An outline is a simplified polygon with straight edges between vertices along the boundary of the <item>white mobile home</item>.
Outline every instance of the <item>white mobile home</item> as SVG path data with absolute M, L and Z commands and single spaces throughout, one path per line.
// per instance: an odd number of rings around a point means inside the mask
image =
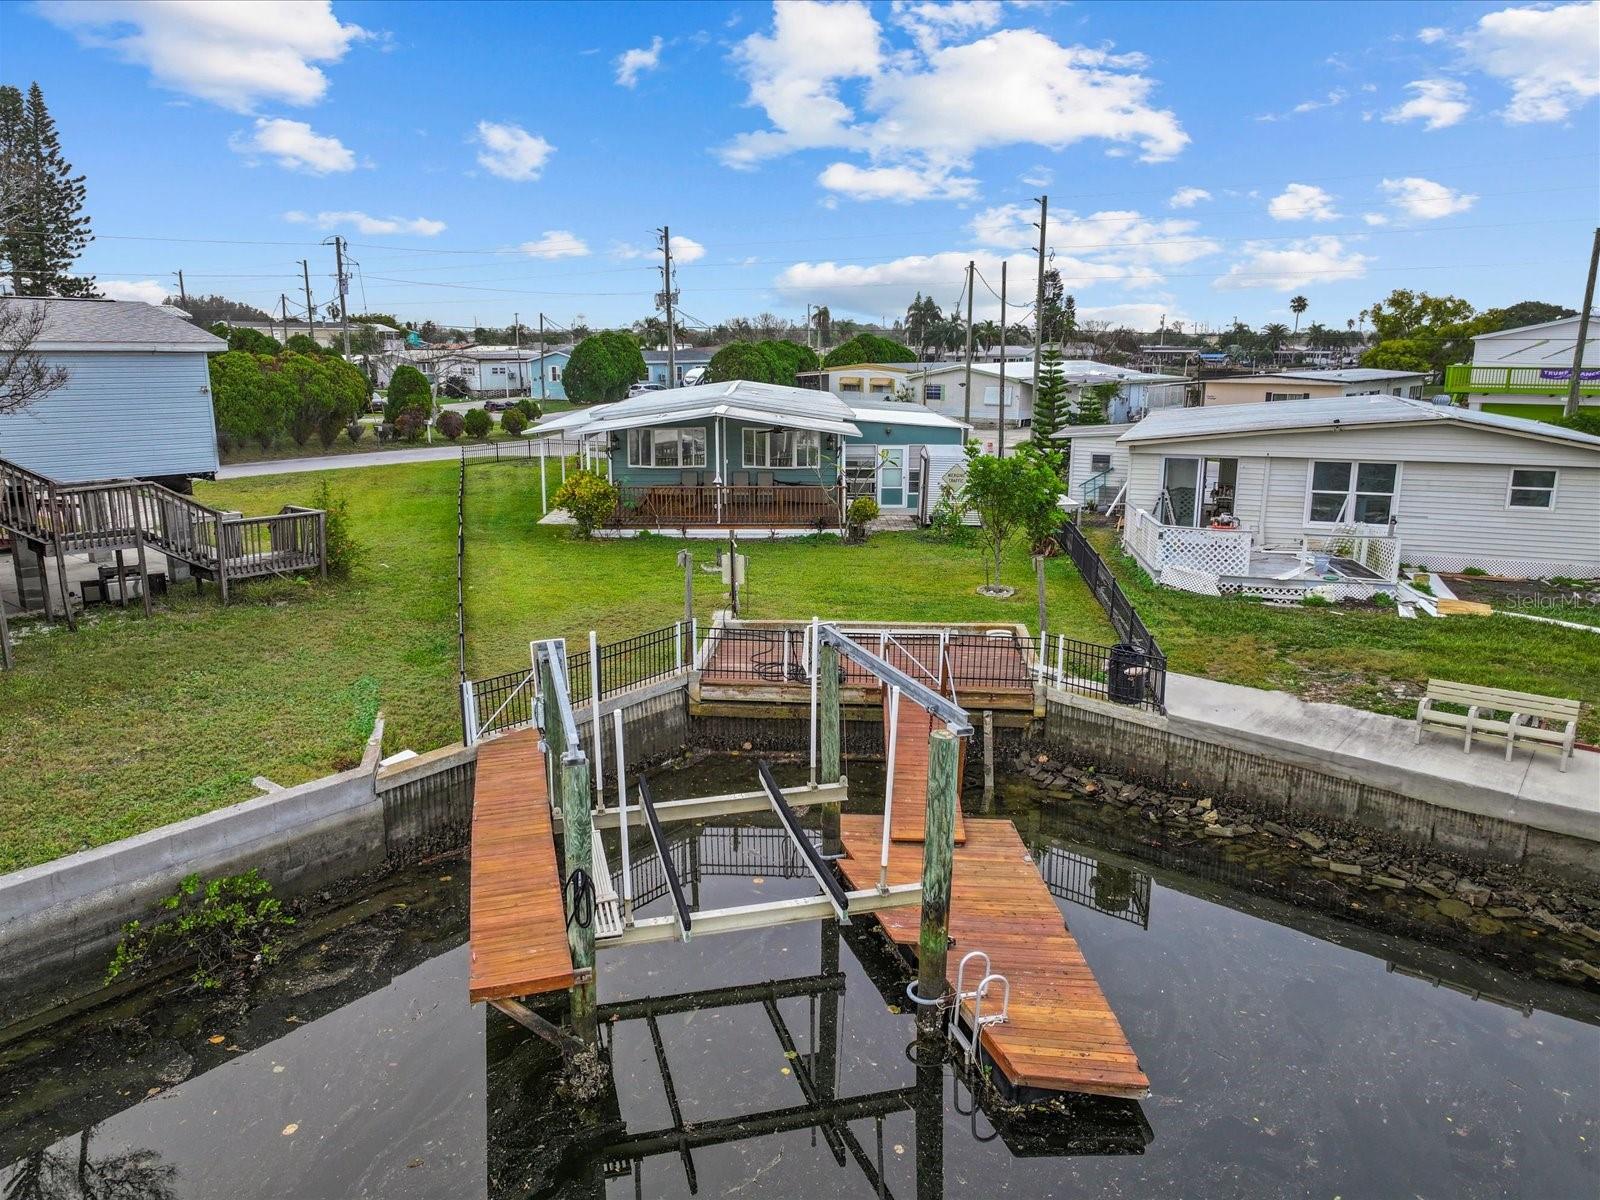
M 1127 454 L 1126 539 L 1129 549 L 1158 580 L 1205 591 L 1226 590 L 1230 580 L 1329 578 L 1330 559 L 1352 564 L 1345 577 L 1392 583 L 1402 562 L 1446 572 L 1477 568 L 1496 574 L 1526 577 L 1600 575 L 1600 438 L 1539 422 L 1389 396 L 1157 411 L 1116 438 Z
M 1210 406 L 1385 394 L 1413 398 L 1421 398 L 1428 378 L 1427 373 L 1396 371 L 1371 368 L 1301 370 L 1215 378 L 1203 382 L 1203 404 Z

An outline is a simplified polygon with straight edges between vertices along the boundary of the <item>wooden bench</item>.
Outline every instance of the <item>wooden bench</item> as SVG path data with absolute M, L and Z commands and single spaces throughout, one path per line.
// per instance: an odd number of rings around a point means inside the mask
M 1470 753 L 1474 737 L 1480 735 L 1506 738 L 1505 758 L 1509 762 L 1519 739 L 1533 748 L 1544 746 L 1560 751 L 1560 770 L 1565 773 L 1574 745 L 1580 706 L 1579 700 L 1530 694 L 1430 678 L 1426 695 L 1419 703 L 1416 718 L 1415 743 L 1420 744 L 1425 725 L 1465 731 L 1463 750 Z M 1466 708 L 1466 714 L 1440 710 L 1434 706 L 1442 703 Z M 1534 720 L 1549 722 L 1561 727 L 1548 728 L 1528 723 Z M 1508 714 L 1508 719 L 1498 719 L 1497 713 Z

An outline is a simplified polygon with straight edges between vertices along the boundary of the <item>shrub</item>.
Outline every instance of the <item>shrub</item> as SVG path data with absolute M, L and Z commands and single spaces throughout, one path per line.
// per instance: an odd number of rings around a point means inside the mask
M 324 542 L 328 574 L 335 578 L 347 578 L 353 568 L 364 556 L 364 549 L 352 536 L 347 500 L 343 495 L 332 491 L 327 480 L 325 476 L 320 480 L 311 505 L 325 512 Z
M 393 441 L 397 436 L 396 426 L 391 422 L 385 421 L 377 426 L 376 433 L 380 443 L 385 443 Z
M 603 475 L 588 470 L 581 470 L 570 474 L 552 498 L 554 505 L 567 511 L 576 523 L 578 536 L 582 538 L 592 537 L 594 528 L 611 516 L 617 505 L 620 493 Z
M 448 439 L 454 441 L 462 435 L 465 425 L 463 415 L 457 412 L 448 410 L 441 413 L 437 420 L 436 425 L 440 433 Z
M 838 367 L 870 362 L 915 362 L 917 355 L 901 343 L 877 335 L 862 333 L 836 347 L 823 360 L 824 367 Z
M 507 410 L 502 413 L 500 422 L 502 430 L 509 436 L 515 437 L 521 434 L 528 424 L 527 419 L 519 409 L 513 408 Z
M 492 419 L 489 413 L 483 409 L 479 408 L 470 410 L 464 414 L 463 421 L 464 432 L 469 436 L 480 440 L 488 436 L 492 427 Z
M 530 423 L 538 420 L 542 414 L 538 404 L 530 398 L 520 398 L 515 403 L 515 407 Z
M 190 980 L 193 988 L 218 990 L 230 974 L 248 972 L 275 959 L 279 948 L 278 930 L 295 923 L 271 894 L 271 885 L 253 869 L 243 874 L 218 878 L 202 884 L 198 873 L 185 877 L 174 892 L 159 903 L 159 910 L 170 915 L 149 927 L 138 921 L 127 923 L 106 973 L 106 982 L 139 973 L 171 956 L 194 955 L 198 961 Z
M 1466 576 L 1485 576 L 1489 573 L 1485 569 L 1474 566 L 1467 566 L 1461 573 Z
M 622 399 L 632 383 L 648 377 L 638 340 L 630 332 L 604 331 L 581 340 L 573 351 L 562 376 L 566 395 L 576 403 L 589 404 Z
M 880 508 L 877 501 L 869 496 L 860 496 L 850 503 L 847 512 L 848 525 L 855 527 L 864 526 L 879 516 Z
M 415 442 L 421 439 L 426 427 L 426 422 L 421 412 L 412 409 L 401 413 L 393 426 L 397 436 L 408 442 Z
M 367 427 L 364 423 L 358 420 L 352 420 L 345 428 L 346 435 L 349 441 L 353 444 L 360 442 Z
M 465 399 L 470 396 L 464 378 L 458 374 L 452 374 L 445 381 L 440 390 L 442 395 L 452 399 Z
M 425 420 L 432 414 L 432 395 L 426 377 L 414 367 L 407 364 L 396 368 L 391 379 L 387 394 L 385 413 L 386 419 L 397 422 L 406 411 L 418 411 Z

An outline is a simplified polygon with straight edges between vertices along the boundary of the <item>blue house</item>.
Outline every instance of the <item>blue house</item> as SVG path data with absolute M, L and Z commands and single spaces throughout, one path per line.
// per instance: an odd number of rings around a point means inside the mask
M 464 349 L 420 356 L 414 361 L 439 391 L 451 378 L 459 378 L 471 396 L 486 398 L 498 396 L 530 397 L 536 400 L 566 400 L 562 377 L 571 354 L 571 347 L 552 348 L 541 353 L 535 349 L 520 349 L 512 347 L 472 347 Z
M 666 387 L 683 386 L 685 376 L 690 370 L 706 368 L 719 347 L 706 347 L 700 348 L 684 347 L 675 350 L 673 356 L 678 378 L 674 382 L 668 379 L 669 358 L 667 350 L 646 350 L 642 351 L 647 373 L 645 381 Z
M 608 474 L 622 494 L 614 525 L 621 530 L 660 528 L 687 532 L 741 530 L 780 533 L 840 528 L 849 502 L 862 495 L 876 499 L 884 516 L 924 520 L 945 473 L 962 458 L 966 425 L 918 405 L 882 401 L 856 405 L 826 392 L 744 381 L 734 381 L 654 392 L 541 421 L 531 432 L 534 437 L 578 439 L 585 459 Z
M 207 356 L 227 350 L 227 343 L 193 324 L 175 310 L 140 302 L 71 298 L 34 298 L 0 297 L 7 311 L 41 323 L 31 348 L 46 365 L 65 371 L 65 383 L 20 412 L 0 413 L 0 458 L 64 483 L 129 477 L 180 484 L 194 476 L 212 476 L 219 466 Z

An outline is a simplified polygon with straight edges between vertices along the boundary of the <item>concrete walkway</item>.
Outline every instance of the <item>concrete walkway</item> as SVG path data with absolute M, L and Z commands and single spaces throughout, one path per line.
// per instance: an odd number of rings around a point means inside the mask
M 1306 702 L 1286 693 L 1251 688 L 1171 673 L 1167 682 L 1168 727 L 1172 733 L 1266 751 L 1280 759 L 1326 770 L 1330 765 L 1347 764 L 1360 779 L 1440 806 L 1522 824 L 1600 843 L 1600 754 L 1577 749 L 1562 773 L 1556 752 L 1518 749 L 1507 763 L 1502 739 L 1483 738 L 1466 754 L 1461 736 L 1426 729 L 1416 745 L 1414 721 L 1331 704 Z

